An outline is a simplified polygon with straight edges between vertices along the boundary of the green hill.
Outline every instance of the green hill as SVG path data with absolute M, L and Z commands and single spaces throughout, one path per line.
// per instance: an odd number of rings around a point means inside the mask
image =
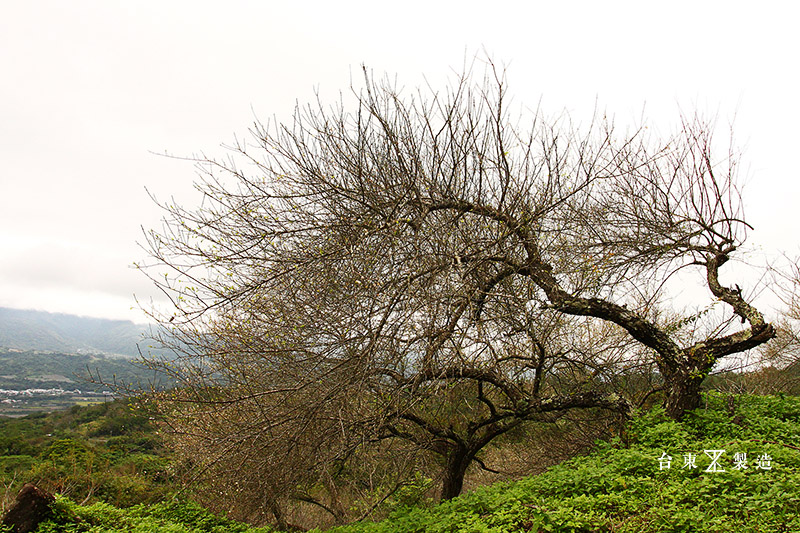
M 145 336 L 149 330 L 149 326 L 137 325 L 130 321 L 101 319 L 38 311 L 0 308 L 0 347 L 26 351 L 30 350 L 81 353 L 100 353 L 134 357 L 139 354 L 137 344 L 142 346 L 142 351 L 147 352 Z

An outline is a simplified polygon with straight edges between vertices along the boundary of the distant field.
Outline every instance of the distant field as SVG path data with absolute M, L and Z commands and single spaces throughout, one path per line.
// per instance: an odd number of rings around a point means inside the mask
M 0 390 L 0 416 L 9 417 L 19 417 L 38 412 L 50 412 L 67 409 L 75 405 L 87 406 L 102 403 L 113 400 L 114 396 L 110 394 L 104 395 L 100 394 L 90 397 L 83 394 L 76 394 L 68 392 L 58 395 L 36 395 L 11 401 Z

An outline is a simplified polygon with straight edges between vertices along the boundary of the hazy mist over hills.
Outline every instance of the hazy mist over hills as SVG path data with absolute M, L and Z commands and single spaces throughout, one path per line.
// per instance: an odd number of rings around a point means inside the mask
M 113 354 L 130 357 L 138 356 L 137 342 L 140 346 L 143 353 L 147 353 L 150 342 L 145 337 L 150 330 L 150 326 L 136 324 L 130 321 L 93 318 L 71 315 L 29 310 L 23 310 L 0 307 L 0 347 L 21 350 L 35 350 L 80 353 L 92 353 Z

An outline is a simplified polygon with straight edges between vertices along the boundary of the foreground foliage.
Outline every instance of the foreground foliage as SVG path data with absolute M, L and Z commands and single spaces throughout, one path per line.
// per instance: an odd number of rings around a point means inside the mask
M 513 531 L 582 532 L 612 531 L 627 532 L 702 531 L 772 532 L 800 530 L 800 447 L 800 398 L 760 397 L 749 396 L 731 397 L 716 393 L 705 395 L 705 407 L 694 411 L 681 422 L 671 421 L 660 407 L 637 417 L 626 435 L 602 444 L 591 454 L 562 463 L 543 474 L 512 483 L 488 486 L 432 508 L 405 508 L 382 523 L 363 523 L 335 529 L 339 533 L 364 532 L 505 532 Z M 705 472 L 712 462 L 703 450 L 727 450 L 720 463 L 726 472 Z M 734 469 L 733 457 L 736 452 L 748 453 L 748 470 Z M 771 457 L 771 470 L 755 469 L 755 459 L 765 453 Z M 697 453 L 697 469 L 683 469 L 684 453 Z M 660 470 L 658 458 L 665 452 L 673 458 L 670 470 Z
M 92 533 L 111 532 L 144 533 L 158 532 L 171 533 L 266 533 L 272 530 L 268 528 L 253 528 L 238 522 L 216 516 L 198 505 L 190 502 L 173 502 L 150 505 L 141 504 L 125 509 L 120 509 L 100 501 L 88 506 L 81 506 L 63 497 L 58 497 L 55 507 L 55 517 L 39 525 L 37 533 Z

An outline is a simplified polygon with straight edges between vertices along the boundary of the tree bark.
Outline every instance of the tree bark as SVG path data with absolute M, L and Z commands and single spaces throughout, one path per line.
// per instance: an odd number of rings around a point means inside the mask
M 664 402 L 665 411 L 667 415 L 674 420 L 679 421 L 683 418 L 686 412 L 693 410 L 699 407 L 701 398 L 700 389 L 705 376 L 705 372 L 701 375 L 686 375 L 679 373 L 668 380 L 667 395 Z
M 273 515 L 275 522 L 279 529 L 284 531 L 289 529 L 289 526 L 286 520 L 282 510 L 278 502 L 273 498 L 266 496 L 265 499 L 266 506 Z
M 458 496 L 462 490 L 466 471 L 472 460 L 474 455 L 466 450 L 460 449 L 448 456 L 447 464 L 442 488 L 441 497 L 442 501 L 448 500 Z

